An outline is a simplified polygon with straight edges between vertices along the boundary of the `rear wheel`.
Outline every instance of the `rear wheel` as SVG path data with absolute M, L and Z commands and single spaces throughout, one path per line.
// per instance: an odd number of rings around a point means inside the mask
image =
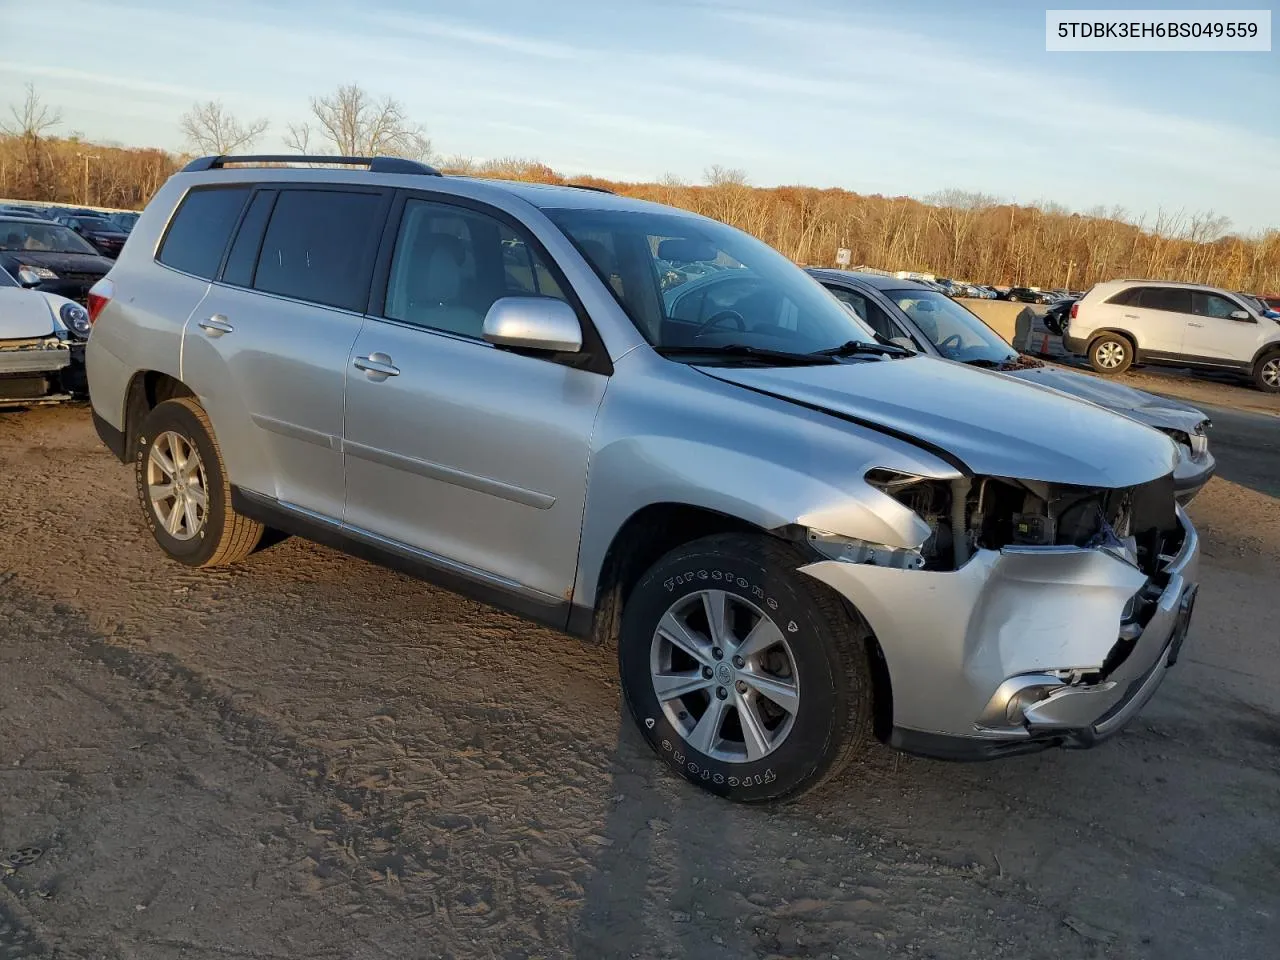
M 172 558 L 190 566 L 205 567 L 233 563 L 246 558 L 257 546 L 263 535 L 262 525 L 235 512 L 231 504 L 230 485 L 208 416 L 194 398 L 184 397 L 163 401 L 148 413 L 142 424 L 135 449 L 135 479 L 144 518 L 158 543 Z
M 1097 372 L 1104 374 L 1116 374 L 1123 373 L 1132 365 L 1134 357 L 1133 347 L 1127 339 L 1115 334 L 1106 334 L 1094 340 L 1090 347 L 1089 354 L 1090 363 Z
M 795 570 L 805 560 L 794 548 L 766 536 L 717 535 L 679 547 L 658 561 L 645 575 L 626 602 L 619 641 L 620 674 L 627 701 L 643 735 L 661 759 L 682 776 L 709 791 L 736 801 L 763 801 L 797 795 L 818 785 L 869 743 L 872 729 L 872 682 L 867 650 L 868 629 L 826 587 Z
M 1280 392 L 1280 351 L 1261 358 L 1255 366 L 1254 375 L 1254 381 L 1257 388 L 1263 391 L 1273 393 Z

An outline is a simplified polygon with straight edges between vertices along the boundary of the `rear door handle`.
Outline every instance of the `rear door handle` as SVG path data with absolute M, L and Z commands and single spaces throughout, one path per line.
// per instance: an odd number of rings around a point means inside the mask
M 211 337 L 217 337 L 234 331 L 234 326 L 230 324 L 225 316 L 218 314 L 214 314 L 208 318 L 197 322 L 198 326 L 203 330 Z
M 1197 328 L 1202 328 L 1204 324 L 1197 322 L 1188 322 L 1187 325 L 1188 327 Z
M 359 356 L 354 359 L 353 363 L 356 368 L 365 372 L 369 379 L 376 381 L 380 381 L 393 376 L 398 376 L 400 372 L 399 368 L 394 365 L 391 358 L 387 353 L 375 352 L 365 356 Z
M 1139 319 L 1139 315 L 1128 314 L 1124 314 L 1125 319 Z

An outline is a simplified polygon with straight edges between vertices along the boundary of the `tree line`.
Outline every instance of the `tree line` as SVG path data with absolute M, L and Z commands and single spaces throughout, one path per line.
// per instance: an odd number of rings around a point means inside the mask
M 333 153 L 349 156 L 393 155 L 432 161 L 446 173 L 529 181 L 591 185 L 691 210 L 746 230 L 803 265 L 832 265 L 838 248 L 850 249 L 853 265 L 928 272 L 974 282 L 1078 288 L 1123 276 L 1202 282 L 1257 293 L 1280 292 L 1280 228 L 1245 237 L 1228 231 L 1229 221 L 1212 213 L 1163 213 L 1135 220 L 1120 208 L 1072 212 L 1055 204 L 1014 205 L 983 194 L 952 190 L 917 199 L 796 186 L 764 188 L 751 185 L 744 171 L 717 166 L 705 170 L 704 183 L 692 184 L 668 175 L 653 183 L 619 183 L 588 176 L 566 176 L 538 161 L 518 158 L 477 161 L 462 155 L 438 157 L 426 132 L 394 97 L 377 98 L 351 83 L 310 101 L 307 121 L 289 125 L 282 139 L 298 153 Z M 244 153 L 250 151 L 270 126 L 266 119 L 238 119 L 217 101 L 196 104 L 178 120 L 189 153 L 91 143 L 74 134 L 60 135 L 61 111 L 46 105 L 29 85 L 23 102 L 11 106 L 9 120 L 0 123 L 0 197 L 138 209 L 190 155 Z

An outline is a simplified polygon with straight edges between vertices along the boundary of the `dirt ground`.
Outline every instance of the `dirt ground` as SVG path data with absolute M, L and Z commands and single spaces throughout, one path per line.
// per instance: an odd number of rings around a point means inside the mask
M 621 716 L 614 655 L 315 545 L 287 539 L 231 570 L 195 572 L 165 560 L 143 529 L 129 471 L 98 445 L 85 406 L 0 415 L 0 957 L 141 958 L 680 958 L 851 957 L 1274 958 L 1280 933 L 1280 658 L 1276 657 L 1280 523 L 1280 418 L 1235 411 L 1214 433 L 1223 471 L 1191 509 L 1206 541 L 1201 596 L 1184 656 L 1152 703 L 1124 735 L 1100 748 L 963 766 L 910 758 L 880 747 L 822 793 L 784 807 L 737 808 L 665 774 Z

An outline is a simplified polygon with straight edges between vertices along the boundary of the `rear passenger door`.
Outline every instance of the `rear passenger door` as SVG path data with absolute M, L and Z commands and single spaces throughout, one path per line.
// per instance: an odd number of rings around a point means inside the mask
M 249 197 L 232 243 L 205 298 L 189 320 L 184 335 L 184 379 L 201 398 L 212 419 L 233 484 L 340 522 L 345 492 L 341 444 L 346 366 L 363 319 L 377 247 L 390 201 L 390 191 L 352 186 L 275 184 L 260 187 Z
M 590 345 L 589 324 L 559 271 L 525 229 L 493 207 L 429 194 L 406 195 L 388 228 L 385 280 L 380 268 L 369 317 L 357 341 L 348 370 L 345 443 L 347 487 L 346 521 L 356 534 L 372 534 L 427 555 L 422 559 L 543 606 L 566 603 L 573 585 L 584 501 L 590 435 L 607 382 L 606 374 L 582 367 L 592 353 L 564 355 L 521 353 L 491 345 L 481 338 L 483 321 L 493 301 L 506 296 L 543 296 L 570 300 L 584 320 L 584 343 Z
M 1133 288 L 1122 305 L 1121 318 L 1117 325 L 1129 330 L 1137 337 L 1139 350 L 1178 357 L 1182 352 L 1187 323 L 1192 320 L 1190 291 L 1185 288 L 1156 286 Z

